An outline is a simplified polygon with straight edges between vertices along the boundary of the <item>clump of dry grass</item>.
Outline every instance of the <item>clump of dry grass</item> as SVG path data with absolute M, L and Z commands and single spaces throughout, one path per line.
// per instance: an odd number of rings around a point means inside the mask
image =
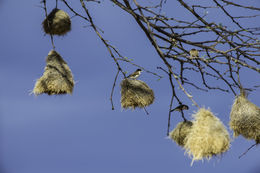
M 209 110 L 207 110 L 203 108 L 200 108 L 197 113 L 193 115 L 194 118 L 192 127 L 189 134 L 187 135 L 185 139 L 185 143 L 184 147 L 186 151 L 189 155 L 193 157 L 191 165 L 195 160 L 203 160 L 203 158 L 205 158 L 209 159 L 213 156 L 220 154 L 227 151 L 229 149 L 230 145 L 230 139 L 229 134 L 225 127 L 219 119 Z
M 56 8 L 51 11 L 51 12 L 47 17 L 42 23 L 43 28 L 46 34 L 59 35 L 63 35 L 70 31 L 71 29 L 71 24 L 70 17 L 67 13 L 62 10 Z
M 144 82 L 140 80 L 131 79 L 125 78 L 121 83 L 121 107 L 127 109 L 127 108 L 131 108 L 135 109 L 136 107 L 143 108 L 153 103 L 154 99 L 154 93 L 152 89 Z
M 229 122 L 230 127 L 234 132 L 234 137 L 241 135 L 247 139 L 251 139 L 256 141 L 256 143 L 260 143 L 260 108 L 251 102 L 247 99 L 244 93 L 241 93 L 241 95 L 237 96 L 233 104 L 230 115 L 230 124 Z
M 73 76 L 70 69 L 67 64 L 57 52 L 53 50 L 51 50 L 48 55 L 46 59 L 46 66 L 44 70 L 45 70 L 42 77 L 38 79 L 33 90 L 34 95 L 38 95 L 44 93 L 45 93 L 49 95 L 60 94 L 68 94 L 66 93 L 72 94 L 74 83 Z
M 169 137 L 177 143 L 178 145 L 183 147 L 184 146 L 186 141 L 185 139 L 186 137 L 190 132 L 192 126 L 192 122 L 190 121 L 185 121 L 178 123 L 178 124 L 175 129 L 170 132 Z

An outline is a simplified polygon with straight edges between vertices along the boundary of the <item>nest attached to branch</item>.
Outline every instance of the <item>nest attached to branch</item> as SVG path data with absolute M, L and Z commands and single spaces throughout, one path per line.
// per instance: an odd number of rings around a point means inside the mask
M 42 77 L 38 79 L 33 90 L 34 95 L 38 95 L 44 93 L 45 93 L 49 95 L 60 94 L 68 94 L 66 93 L 72 94 L 74 83 L 73 76 L 70 69 L 67 64 L 57 52 L 53 50 L 51 50 L 48 55 L 46 59 L 46 66 Z
M 241 135 L 247 139 L 254 140 L 257 142 L 255 143 L 260 143 L 260 108 L 251 102 L 246 98 L 245 94 L 242 93 L 241 95 L 237 96 L 233 104 L 230 115 L 230 124 L 229 122 L 230 127 L 234 132 L 234 137 Z
M 153 103 L 154 99 L 154 93 L 152 89 L 144 82 L 140 80 L 131 79 L 125 78 L 121 83 L 121 107 L 126 109 L 129 108 L 135 109 L 136 107 L 143 108 Z
M 191 165 L 196 160 L 203 160 L 203 158 L 207 158 L 208 160 L 213 156 L 220 154 L 227 151 L 229 149 L 230 145 L 230 139 L 229 134 L 222 122 L 209 110 L 204 109 L 206 108 L 200 108 L 197 113 L 193 115 L 194 118 L 192 127 L 191 128 L 190 132 L 187 136 L 186 135 L 184 148 L 189 155 L 193 157 Z
M 64 11 L 56 8 L 51 11 L 51 12 L 47 17 L 42 23 L 43 28 L 46 34 L 57 35 L 64 35 L 71 30 L 71 23 L 70 16 Z
M 179 146 L 183 147 L 185 144 L 186 140 L 185 140 L 188 134 L 189 134 L 193 123 L 190 121 L 185 121 L 178 123 L 178 124 L 175 129 L 171 131 L 169 135 L 171 139 L 175 141 Z

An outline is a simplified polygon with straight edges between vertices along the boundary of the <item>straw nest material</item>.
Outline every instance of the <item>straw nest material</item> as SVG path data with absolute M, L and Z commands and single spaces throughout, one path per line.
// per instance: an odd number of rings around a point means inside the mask
M 62 10 L 56 8 L 52 10 L 52 11 L 43 22 L 42 25 L 44 30 L 46 34 L 59 35 L 63 35 L 67 33 L 67 32 L 71 30 L 71 23 L 70 18 L 68 14 Z
M 200 109 L 199 109 L 197 113 L 193 115 L 194 118 L 192 127 L 190 131 L 190 132 L 185 139 L 185 143 L 184 147 L 186 151 L 189 155 L 193 157 L 191 165 L 195 160 L 203 160 L 203 158 L 207 158 L 208 160 L 213 156 L 220 154 L 227 151 L 229 149 L 230 145 L 230 139 L 229 134 L 225 127 L 219 119 L 213 115 L 213 113 L 208 110 L 202 108 Z
M 183 121 L 185 122 L 180 122 L 176 127 L 175 129 L 171 131 L 169 135 L 171 139 L 175 141 L 178 145 L 183 147 L 184 146 L 186 141 L 185 140 L 186 137 L 190 132 L 192 126 L 192 122 L 190 121 Z
M 57 52 L 53 50 L 51 50 L 48 55 L 46 59 L 46 66 L 44 70 L 45 70 L 42 77 L 38 79 L 33 90 L 34 95 L 38 95 L 44 93 L 45 93 L 49 95 L 60 94 L 64 94 L 68 93 L 71 94 L 73 90 L 74 84 L 73 76 L 70 69 L 67 64 Z
M 122 108 L 128 109 L 126 108 L 131 108 L 135 109 L 136 107 L 143 108 L 153 103 L 154 99 L 154 93 L 152 89 L 144 82 L 140 80 L 130 79 L 125 78 L 121 83 L 121 104 Z
M 247 139 L 252 139 L 256 141 L 256 143 L 260 143 L 260 108 L 248 100 L 244 94 L 240 94 L 242 95 L 237 96 L 232 107 L 230 115 L 230 128 L 234 131 L 234 135 L 235 137 L 241 135 L 245 137 Z

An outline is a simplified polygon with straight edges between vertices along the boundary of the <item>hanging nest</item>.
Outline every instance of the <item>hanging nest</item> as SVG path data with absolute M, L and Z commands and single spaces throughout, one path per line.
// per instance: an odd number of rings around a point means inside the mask
M 46 59 L 46 66 L 42 77 L 38 79 L 33 90 L 34 95 L 38 95 L 44 93 L 45 93 L 49 95 L 60 94 L 68 94 L 66 93 L 72 94 L 74 83 L 73 76 L 70 69 L 67 64 L 57 52 L 53 50 L 51 50 L 48 55 Z
M 184 146 L 186 141 L 185 140 L 186 137 L 190 132 L 192 126 L 192 122 L 190 121 L 186 121 L 182 122 L 178 123 L 178 124 L 175 129 L 171 131 L 169 135 L 171 139 L 175 141 L 178 145 L 183 147 Z
M 206 110 L 205 108 L 200 108 L 197 113 L 193 115 L 194 119 L 192 127 L 190 131 L 190 132 L 185 139 L 185 143 L 184 147 L 186 151 L 189 155 L 193 157 L 191 165 L 192 163 L 193 165 L 193 161 L 198 160 L 203 160 L 203 158 L 207 158 L 208 160 L 213 156 L 220 154 L 227 151 L 229 149 L 230 145 L 230 139 L 229 134 L 225 127 L 219 119 L 215 116 L 213 114 L 210 110 Z
M 64 35 L 71 30 L 71 24 L 70 17 L 67 13 L 62 10 L 56 8 L 51 11 L 51 12 L 47 17 L 42 23 L 43 28 L 46 34 L 57 35 Z
M 121 83 L 121 107 L 127 109 L 127 108 L 131 108 L 135 109 L 136 107 L 143 108 L 153 103 L 154 99 L 154 93 L 152 89 L 144 82 L 140 80 L 131 79 L 125 78 Z
M 245 137 L 247 139 L 252 139 L 256 141 L 256 143 L 260 143 L 260 108 L 251 102 L 247 99 L 244 93 L 240 94 L 242 95 L 237 96 L 232 107 L 230 115 L 230 124 L 229 122 L 230 127 L 234 132 L 234 137 L 241 135 Z

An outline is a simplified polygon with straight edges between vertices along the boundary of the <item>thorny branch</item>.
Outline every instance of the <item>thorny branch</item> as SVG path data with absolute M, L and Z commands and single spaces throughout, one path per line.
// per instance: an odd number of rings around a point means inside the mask
M 196 1 L 192 2 L 183 0 L 172 1 L 162 0 L 155 0 L 151 2 L 134 0 L 110 0 L 110 2 L 131 15 L 152 45 L 156 51 L 165 67 L 160 68 L 167 72 L 172 90 L 172 95 L 170 103 L 170 111 L 173 104 L 177 105 L 183 102 L 177 97 L 175 87 L 177 86 L 182 90 L 195 106 L 200 107 L 186 89 L 189 85 L 196 89 L 204 91 L 217 90 L 221 92 L 230 92 L 235 95 L 239 94 L 241 88 L 245 88 L 241 82 L 241 77 L 240 73 L 244 73 L 248 70 L 259 76 L 260 71 L 260 42 L 259 38 L 260 32 L 260 26 L 245 26 L 245 20 L 259 21 L 259 17 L 260 8 L 244 5 L 238 2 L 232 2 L 228 0 L 222 0 Z M 62 0 L 69 9 L 74 15 L 83 19 L 91 26 L 107 49 L 117 67 L 118 73 L 120 72 L 125 77 L 121 62 L 125 62 L 133 65 L 140 68 L 141 66 L 132 62 L 119 53 L 119 51 L 106 40 L 102 36 L 94 22 L 92 15 L 89 11 L 87 4 L 93 2 L 102 3 L 102 1 L 94 0 L 79 0 L 85 13 L 84 15 L 77 12 L 67 3 L 67 0 Z M 165 7 L 169 4 L 182 9 L 182 12 L 191 16 L 188 18 L 176 17 L 175 13 L 168 11 Z M 195 49 L 199 51 L 199 57 L 193 57 L 189 53 L 191 49 Z M 209 14 L 212 12 L 217 14 L 221 17 L 212 21 Z M 160 78 L 162 77 L 155 72 L 143 69 L 145 71 Z M 241 13 L 233 13 L 233 11 L 238 11 L 241 9 L 248 12 Z M 246 86 L 249 91 L 255 86 Z M 111 103 L 113 108 L 112 98 L 113 90 L 111 96 Z M 173 103 L 175 97 L 177 102 Z M 119 75 L 117 73 L 115 81 Z
M 84 1 L 82 0 L 80 0 L 81 5 L 85 12 L 87 16 L 84 16 L 75 11 L 68 3 L 66 0 L 62 0 L 66 6 L 70 9 L 75 16 L 79 16 L 80 17 L 90 24 L 91 27 L 93 28 L 97 35 L 106 47 L 110 55 L 114 61 L 117 67 L 119 73 L 120 72 L 125 77 L 126 77 L 125 73 L 121 67 L 120 62 L 119 64 L 118 60 L 125 60 L 125 57 L 119 53 L 119 51 L 106 40 L 103 37 L 99 31 L 98 27 L 96 26 L 88 9 Z M 113 100 L 112 96 L 113 97 L 114 86 L 116 81 L 118 77 L 118 72 L 114 81 L 111 93 L 111 99 L 110 97 L 111 102 L 112 110 L 114 110 Z M 152 74 L 162 78 L 161 76 L 153 72 L 151 72 L 140 66 L 138 67 L 142 68 L 145 71 Z M 101 2 L 94 0 L 90 0 L 92 1 L 100 3 Z M 136 66 L 133 62 L 132 65 L 134 65 Z
M 258 74 L 260 73 L 259 65 L 260 63 L 259 58 L 260 42 L 256 36 L 260 29 L 259 27 L 249 28 L 251 27 L 244 28 L 239 20 L 244 16 L 237 17 L 228 12 L 229 6 L 244 8 L 249 10 L 260 11 L 260 9 L 252 7 L 240 5 L 225 0 L 223 5 L 214 0 L 208 5 L 194 4 L 186 3 L 182 0 L 178 0 L 179 4 L 187 13 L 191 13 L 195 18 L 192 20 L 185 20 L 176 18 L 173 16 L 168 16 L 162 15 L 159 11 L 163 10 L 162 1 L 160 1 L 152 7 L 144 3 L 141 5 L 135 0 L 133 0 L 135 7 L 132 8 L 128 0 L 110 0 L 116 5 L 134 17 L 137 23 L 144 32 L 156 50 L 163 62 L 169 70 L 170 74 L 176 79 L 177 84 L 181 81 L 182 85 L 188 84 L 193 86 L 198 89 L 207 90 L 218 90 L 226 92 L 231 91 L 235 96 L 239 88 L 243 87 L 235 76 L 239 75 L 235 69 L 239 66 L 254 71 Z M 211 22 L 206 20 L 205 15 L 200 15 L 203 10 L 210 10 L 210 8 L 219 9 L 222 15 L 233 22 L 229 27 L 222 24 L 221 21 Z M 204 88 L 198 87 L 198 82 L 191 82 L 195 71 L 201 78 L 201 82 Z M 192 47 L 200 51 L 200 55 L 205 55 L 193 58 L 189 55 L 189 51 Z M 221 81 L 223 81 L 218 84 L 222 87 L 209 85 L 210 78 Z M 200 42 L 192 41 L 196 37 L 203 38 Z M 171 71 L 173 67 L 179 71 L 177 75 Z M 181 87 L 188 97 L 191 97 L 183 87 Z M 250 18 L 255 18 L 259 15 L 251 15 Z M 232 26 L 236 29 L 231 30 Z M 174 62 L 170 63 L 172 59 Z M 173 63 L 176 61 L 180 63 Z

